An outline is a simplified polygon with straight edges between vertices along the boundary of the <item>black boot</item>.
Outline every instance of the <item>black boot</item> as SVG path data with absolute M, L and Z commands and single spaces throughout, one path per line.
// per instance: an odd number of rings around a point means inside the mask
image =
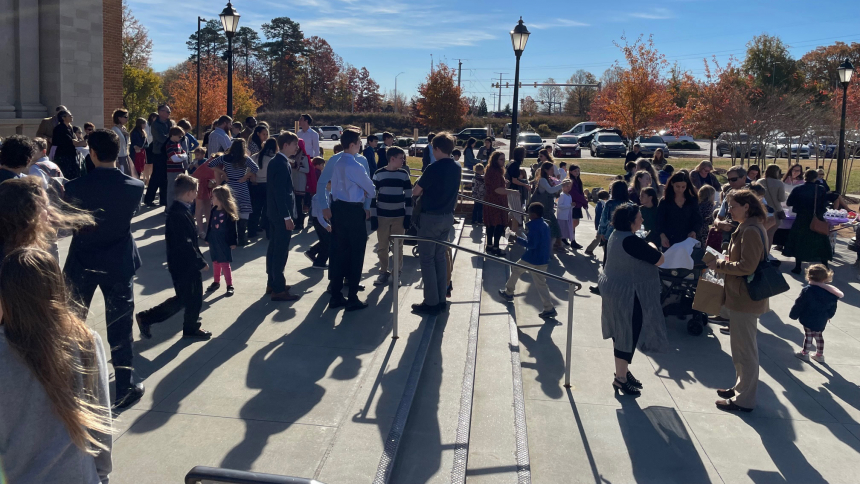
M 247 234 L 248 220 L 240 218 L 237 224 L 238 234 L 238 240 L 239 246 L 244 246 L 248 244 Z

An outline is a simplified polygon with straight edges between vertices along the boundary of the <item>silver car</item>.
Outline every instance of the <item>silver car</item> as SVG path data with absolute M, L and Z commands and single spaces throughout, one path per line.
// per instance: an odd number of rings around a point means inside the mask
M 636 138 L 634 143 L 638 143 L 640 146 L 640 153 L 641 153 L 647 156 L 652 156 L 658 148 L 662 149 L 664 157 L 669 157 L 669 152 L 668 147 L 661 136 L 653 135 L 655 136 L 641 136 Z

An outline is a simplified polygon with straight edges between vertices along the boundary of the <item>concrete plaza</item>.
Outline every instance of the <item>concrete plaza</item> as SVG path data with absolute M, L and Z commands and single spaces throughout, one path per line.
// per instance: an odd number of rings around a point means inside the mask
M 801 283 L 790 276 L 791 291 L 770 301 L 773 311 L 761 317 L 758 340 L 761 362 L 758 409 L 747 415 L 727 414 L 715 409 L 715 389 L 732 385 L 734 376 L 728 338 L 709 325 L 700 337 L 687 334 L 685 321 L 668 318 L 670 351 L 660 354 L 637 354 L 630 369 L 646 387 L 639 399 L 614 395 L 612 344 L 600 336 L 600 298 L 583 289 L 575 297 L 571 389 L 563 388 L 568 286 L 549 282 L 560 316 L 546 323 L 537 316 L 541 303 L 525 275 L 513 304 L 505 304 L 495 292 L 505 282 L 507 267 L 459 252 L 455 264 L 450 312 L 434 320 L 410 314 L 407 306 L 423 299 L 418 260 L 407 252 L 400 295 L 400 340 L 391 340 L 391 288 L 371 285 L 377 274 L 376 234 L 369 237 L 363 277 L 370 309 L 352 313 L 327 309 L 326 272 L 313 270 L 301 253 L 317 240 L 312 230 L 294 235 L 286 279 L 303 298 L 294 303 L 273 303 L 265 295 L 265 238 L 233 253 L 234 297 L 225 299 L 223 290 L 206 296 L 201 320 L 214 337 L 206 343 L 181 340 L 181 314 L 153 328 L 153 339 L 141 340 L 135 328 L 135 371 L 147 388 L 143 400 L 119 417 L 114 446 L 112 484 L 179 483 L 194 465 L 204 465 L 312 478 L 327 483 L 372 483 L 416 356 L 427 352 L 389 482 L 400 483 L 451 482 L 461 466 L 469 482 L 698 483 L 854 483 L 860 481 L 860 289 L 850 265 L 855 257 L 840 240 L 836 258 L 836 285 L 847 294 L 825 333 L 827 364 L 801 362 L 794 356 L 803 337 L 802 327 L 787 316 Z M 161 209 L 149 209 L 138 216 L 133 226 L 144 263 L 135 280 L 136 311 L 152 307 L 174 293 L 166 267 Z M 597 280 L 598 262 L 579 253 L 554 256 L 549 271 L 588 284 Z M 106 340 L 103 301 L 97 294 L 88 322 Z M 483 227 L 465 226 L 458 241 L 464 248 L 480 248 Z M 577 233 L 580 244 L 594 237 L 593 223 L 584 220 Z M 435 324 L 428 346 L 422 344 L 426 327 Z M 60 242 L 63 258 L 69 241 Z

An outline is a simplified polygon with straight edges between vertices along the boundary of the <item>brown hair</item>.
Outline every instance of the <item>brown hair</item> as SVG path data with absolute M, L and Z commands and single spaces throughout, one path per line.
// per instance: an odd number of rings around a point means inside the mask
M 226 156 L 236 169 L 245 165 L 245 159 L 247 155 L 246 142 L 242 137 L 234 138 Z
M 766 167 L 765 173 L 765 178 L 771 178 L 778 179 L 781 172 L 780 166 L 776 164 L 771 164 Z
M 440 133 L 436 134 L 432 141 L 432 147 L 440 150 L 443 154 L 447 155 L 451 154 L 455 146 L 455 142 L 453 137 L 450 132 L 445 131 Z
M 474 173 L 479 174 L 483 174 L 485 171 L 485 165 L 480 163 L 479 163 L 475 165 L 474 165 L 473 169 Z
M 806 272 L 806 276 L 807 280 L 811 282 L 826 283 L 832 281 L 833 275 L 833 271 L 827 267 L 822 264 L 813 264 L 808 267 Z
M 323 157 L 318 156 L 313 158 L 312 163 L 314 166 L 323 165 L 327 162 L 326 161 Z
M 180 127 L 176 126 L 169 128 L 168 135 L 169 137 L 178 136 L 182 137 L 185 135 L 185 131 Z
M 197 189 L 198 185 L 198 180 L 193 177 L 183 173 L 180 173 L 176 178 L 174 182 L 174 193 L 176 198 L 183 195 L 188 192 Z
M 231 190 L 228 185 L 221 185 L 212 189 L 212 197 L 216 198 L 222 206 L 222 210 L 233 220 L 235 221 L 239 220 L 239 210 L 235 198 L 234 198 Z
M 278 135 L 277 140 L 277 146 L 279 150 L 285 145 L 291 144 L 298 141 L 298 136 L 294 133 L 290 131 L 283 131 Z
M 762 222 L 767 217 L 767 213 L 758 197 L 753 192 L 748 189 L 738 189 L 730 192 L 726 197 L 741 205 L 749 205 L 747 216 L 747 218 L 755 218 Z
M 118 125 L 119 123 L 119 119 L 121 116 L 128 117 L 128 110 L 124 109 L 120 108 L 122 109 L 116 109 L 112 114 L 113 124 Z
M 488 173 L 495 170 L 502 171 L 502 167 L 498 166 L 497 159 L 504 159 L 504 153 L 501 151 L 496 151 L 491 154 L 488 164 L 487 171 Z
M 0 214 L 0 249 L 9 252 L 20 247 L 31 246 L 47 250 L 59 230 L 75 230 L 94 224 L 94 219 L 89 213 L 80 210 L 60 200 L 49 201 L 38 177 L 25 177 L 9 180 L 0 184 L 0 207 L 4 207 Z
M 546 148 L 542 148 L 538 153 L 538 159 L 540 159 L 540 155 L 542 155 L 542 154 L 546 157 L 548 161 L 554 163 L 555 161 L 553 156 L 551 152 Z
M 0 292 L 5 336 L 10 346 L 41 384 L 51 403 L 55 414 L 63 423 L 73 443 L 82 450 L 92 455 L 108 448 L 89 431 L 108 434 L 112 432 L 110 410 L 99 403 L 99 397 L 108 397 L 100 394 L 97 341 L 90 329 L 73 311 L 69 295 L 61 269 L 52 255 L 44 250 L 29 247 L 14 250 L 5 257 L 0 268 Z

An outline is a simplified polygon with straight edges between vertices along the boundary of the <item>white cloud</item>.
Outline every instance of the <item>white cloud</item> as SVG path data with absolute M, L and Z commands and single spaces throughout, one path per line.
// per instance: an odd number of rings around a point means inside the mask
M 585 27 L 590 26 L 590 24 L 578 21 L 567 19 L 555 19 L 548 22 L 542 23 L 530 23 L 526 26 L 531 29 L 537 29 L 537 30 L 554 28 L 559 27 Z
M 648 11 L 630 13 L 630 17 L 642 19 L 658 20 L 675 18 L 674 13 L 667 9 L 663 8 L 653 8 Z

